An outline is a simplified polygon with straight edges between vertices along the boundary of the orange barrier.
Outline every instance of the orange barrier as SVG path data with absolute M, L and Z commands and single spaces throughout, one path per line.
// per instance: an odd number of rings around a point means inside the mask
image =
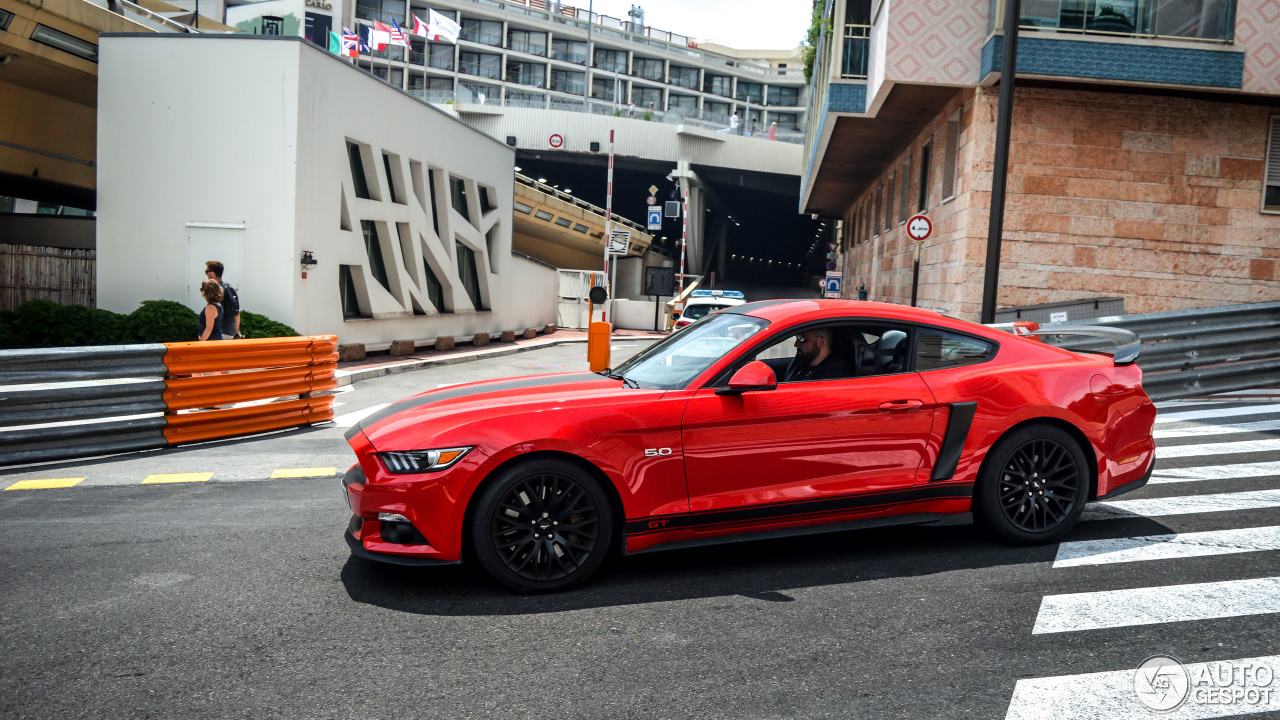
M 164 362 L 169 374 L 165 381 L 166 425 L 164 436 L 171 445 L 261 432 L 331 420 L 333 396 L 312 397 L 313 393 L 336 388 L 337 335 L 301 337 L 200 342 L 167 343 Z M 217 407 L 243 403 L 254 403 L 246 407 Z M 179 414 L 178 410 L 193 410 L 199 408 L 207 409 Z

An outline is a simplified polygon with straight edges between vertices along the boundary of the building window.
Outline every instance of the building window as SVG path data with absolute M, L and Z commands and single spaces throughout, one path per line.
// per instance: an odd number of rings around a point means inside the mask
M 633 86 L 632 96 L 632 100 L 641 111 L 656 110 L 660 110 L 662 106 L 662 91 L 658 89 Z
M 594 67 L 610 72 L 627 73 L 627 51 L 612 50 L 597 48 L 594 54 Z
M 583 65 L 587 63 L 587 46 L 586 42 L 566 40 L 553 40 L 551 44 L 551 57 L 556 60 Z
M 671 65 L 669 71 L 669 84 L 689 89 L 697 89 L 699 86 L 698 76 L 699 72 L 697 68 L 679 66 L 675 65 Z
M 449 181 L 450 185 L 451 200 L 451 204 L 454 210 L 458 212 L 464 219 L 470 222 L 465 186 L 463 181 L 459 179 L 451 177 Z
M 900 175 L 901 179 L 901 189 L 899 199 L 899 205 L 898 222 L 901 224 L 906 222 L 909 209 L 908 201 L 910 182 L 910 153 L 904 159 Z
M 464 18 L 460 24 L 460 39 L 501 48 L 502 42 L 502 22 Z
M 954 197 L 959 139 L 960 139 L 960 111 L 956 111 L 947 122 L 946 133 L 946 143 L 944 151 L 944 162 L 942 172 L 942 198 L 944 202 Z
M 649 80 L 661 82 L 664 78 L 664 61 L 658 59 L 654 59 L 637 57 L 633 59 L 632 75 Z
M 790 107 L 795 107 L 799 105 L 799 89 L 794 87 L 774 87 L 772 86 L 768 88 L 766 104 L 771 106 Z
M 1020 27 L 1032 30 L 1067 30 L 1078 33 L 1121 36 L 1191 38 L 1231 42 L 1234 36 L 1236 3 L 1232 0 L 1183 0 L 1151 3 L 1132 0 L 1085 2 L 1078 0 L 1045 0 L 1022 5 Z M 992 19 L 1002 23 L 1003 13 Z
M 371 273 L 378 282 L 389 292 L 391 291 L 381 246 L 374 222 L 362 219 L 361 224 L 364 243 L 365 245 Z
M 442 313 L 451 312 L 445 306 L 443 286 L 439 279 L 432 269 L 428 261 L 424 258 L 424 267 L 426 283 L 427 298 L 435 308 L 437 312 Z
M 508 48 L 515 51 L 541 56 L 546 56 L 546 33 L 512 29 L 508 31 Z
M 795 132 L 801 130 L 798 126 L 798 115 L 793 113 L 778 113 L 773 115 L 778 125 L 779 130 L 791 131 Z
M 363 316 L 360 310 L 357 293 L 351 265 L 339 265 L 340 300 L 344 319 L 358 318 Z
M 521 85 L 540 88 L 545 87 L 545 66 L 541 64 L 508 61 L 507 68 L 506 81 Z
M 585 73 L 552 69 L 551 74 L 550 90 L 577 95 L 582 95 L 585 90 Z
M 625 89 L 618 89 L 617 93 L 615 90 L 620 83 L 614 78 L 601 78 L 597 77 L 592 80 L 591 98 L 594 98 L 609 101 L 614 101 Z
M 730 107 L 728 103 L 706 101 L 704 104 L 704 114 L 707 119 L 719 122 L 728 122 Z
M 926 212 L 928 208 L 927 201 L 928 197 L 929 177 L 929 173 L 931 157 L 931 143 L 926 143 L 922 148 L 921 152 L 920 169 L 920 183 L 918 193 L 917 212 L 922 213 Z
M 697 108 L 697 98 L 692 96 L 682 95 L 674 93 L 669 93 L 667 109 L 670 111 L 677 111 L 683 114 L 688 115 L 696 114 Z
M 454 68 L 454 45 L 432 43 L 427 47 L 427 65 L 432 68 L 452 71 Z
M 388 154 L 383 153 L 384 169 L 386 174 L 389 199 L 392 203 L 404 204 L 404 199 L 397 191 L 397 176 L 392 168 L 396 165 Z
M 426 174 L 428 182 L 431 202 L 430 213 L 432 220 L 433 228 L 437 237 L 440 237 L 439 218 L 439 206 L 437 203 L 436 186 L 435 182 L 436 172 L 429 169 Z
M 354 192 L 357 198 L 370 199 L 369 190 L 363 164 L 362 154 L 358 145 L 348 142 L 347 145 L 350 166 L 352 174 Z
M 406 0 L 357 0 L 355 14 L 355 18 L 373 21 L 379 21 L 389 25 L 393 19 L 402 24 L 406 17 Z
M 892 172 L 888 178 L 885 188 L 886 190 L 884 212 L 884 230 L 887 232 L 893 228 L 893 215 L 895 183 L 895 176 Z
M 473 250 L 460 242 L 456 242 L 456 252 L 459 276 L 470 300 L 476 310 L 485 309 L 482 304 L 479 289 L 477 265 Z
M 841 78 L 863 78 L 867 77 L 871 24 L 871 0 L 848 0 L 842 33 L 843 42 L 842 49 Z
M 732 97 L 732 78 L 728 76 L 716 75 L 709 73 L 704 73 L 703 92 L 719 95 L 725 97 Z
M 763 104 L 763 85 L 759 83 L 755 83 L 739 81 L 737 87 L 735 98 L 747 102 L 757 104 Z
M 1270 211 L 1280 211 L 1280 116 L 1271 117 L 1269 138 L 1267 150 L 1266 173 L 1264 187 L 1264 209 Z
M 873 203 L 874 207 L 874 213 L 873 234 L 878 235 L 881 227 L 881 217 L 883 205 L 883 199 L 884 189 L 882 185 L 881 187 L 877 188 Z
M 466 52 L 461 52 L 459 57 L 460 73 L 498 80 L 501 76 L 501 56 L 497 54 Z

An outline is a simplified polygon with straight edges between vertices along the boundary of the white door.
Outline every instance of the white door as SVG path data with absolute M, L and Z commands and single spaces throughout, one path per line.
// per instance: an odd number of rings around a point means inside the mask
M 206 304 L 199 290 L 202 282 L 206 279 L 205 270 L 205 261 L 218 260 L 224 264 L 224 279 L 239 291 L 243 290 L 245 277 L 244 248 L 244 227 L 239 224 L 192 224 L 188 225 L 187 294 L 189 307 L 197 311 Z
M 591 320 L 589 316 L 590 306 L 588 294 L 592 286 L 604 284 L 603 273 L 574 270 L 558 270 L 558 296 L 556 326 L 568 329 L 587 329 Z

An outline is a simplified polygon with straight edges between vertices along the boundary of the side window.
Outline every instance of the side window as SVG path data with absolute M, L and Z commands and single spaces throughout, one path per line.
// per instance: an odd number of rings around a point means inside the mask
M 910 337 L 908 329 L 884 325 L 851 323 L 798 332 L 790 332 L 740 361 L 738 367 L 752 360 L 761 360 L 772 368 L 780 383 L 842 379 L 892 374 L 906 371 Z M 814 369 L 805 371 L 815 353 L 822 359 Z
M 994 349 L 994 344 L 979 339 L 934 328 L 924 328 L 919 331 L 916 346 L 916 370 L 920 371 L 956 367 L 978 363 L 989 359 Z

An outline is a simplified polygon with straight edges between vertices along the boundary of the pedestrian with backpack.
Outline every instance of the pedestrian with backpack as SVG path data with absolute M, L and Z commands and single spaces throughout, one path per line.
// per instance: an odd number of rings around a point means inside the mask
M 224 265 L 219 260 L 206 261 L 206 276 L 210 279 L 217 281 L 222 287 L 223 295 L 221 304 L 223 309 L 222 316 L 222 339 L 238 339 L 243 337 L 240 331 L 240 303 L 236 289 L 223 279 Z

